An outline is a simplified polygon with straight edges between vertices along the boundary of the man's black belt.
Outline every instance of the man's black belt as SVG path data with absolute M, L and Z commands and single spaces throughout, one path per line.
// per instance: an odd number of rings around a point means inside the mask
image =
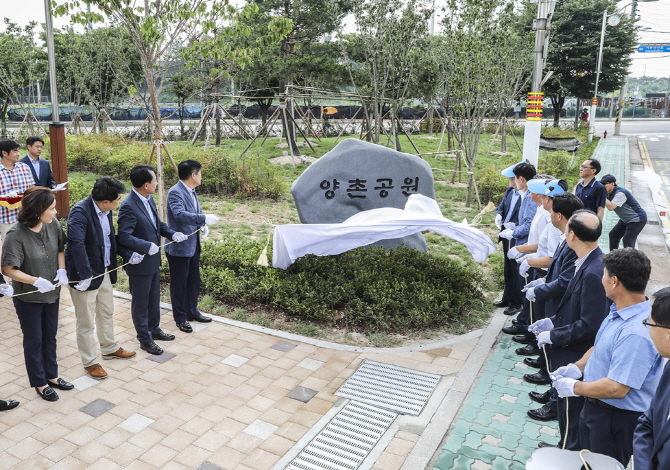
M 616 407 L 598 399 L 593 398 L 589 397 L 586 397 L 587 400 L 592 403 L 600 407 L 607 409 L 619 411 L 627 411 L 629 410 L 624 410 Z

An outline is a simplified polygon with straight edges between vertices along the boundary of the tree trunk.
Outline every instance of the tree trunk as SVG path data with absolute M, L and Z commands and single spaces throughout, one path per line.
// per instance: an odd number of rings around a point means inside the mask
M 185 98 L 180 99 L 182 100 L 178 99 L 179 112 L 180 128 L 181 135 L 184 136 L 185 131 L 184 128 L 184 123 L 183 114 L 185 103 Z
M 581 108 L 580 104 L 580 100 L 581 99 L 577 98 L 576 103 L 575 113 L 574 124 L 574 129 L 577 130 L 579 126 L 579 111 Z
M 158 193 L 158 201 L 159 217 L 164 221 L 166 220 L 165 207 L 163 167 L 162 154 L 162 148 L 160 144 L 156 145 L 157 141 L 162 142 L 162 119 L 160 113 L 160 108 L 158 98 L 158 90 L 155 83 L 152 70 L 145 70 L 145 77 L 151 102 L 154 117 L 153 121 L 154 125 L 153 134 L 151 137 L 151 143 L 155 146 L 156 162 L 156 173 Z
M 428 123 L 429 137 L 432 139 L 434 126 L 433 127 L 434 111 L 434 107 L 432 104 L 432 97 L 431 100 L 431 104 L 429 105 L 428 114 Z
M 5 101 L 0 109 L 0 119 L 2 123 L 1 129 L 0 136 L 2 139 L 6 139 L 8 134 L 7 133 L 7 129 L 6 114 L 8 107 L 9 102 Z

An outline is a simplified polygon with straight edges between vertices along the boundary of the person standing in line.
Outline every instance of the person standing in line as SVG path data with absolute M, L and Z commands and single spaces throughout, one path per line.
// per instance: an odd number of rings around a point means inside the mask
M 30 168 L 26 164 L 19 162 L 19 152 L 20 146 L 18 142 L 10 140 L 0 141 L 0 153 L 1 157 L 0 164 L 0 196 L 4 196 L 0 202 L 0 242 L 4 242 L 7 232 L 16 224 L 21 204 L 21 196 L 27 189 L 35 184 Z
M 634 431 L 642 414 L 649 408 L 663 371 L 663 360 L 656 349 L 644 322 L 648 320 L 651 310 L 650 302 L 645 293 L 651 270 L 651 262 L 644 253 L 632 247 L 611 251 L 603 258 L 604 270 L 601 281 L 607 295 L 613 302 L 607 316 L 599 328 L 594 345 L 577 361 L 553 372 L 554 385 L 560 397 L 580 397 L 585 403 L 578 419 L 580 448 L 612 457 L 626 467 L 633 452 Z M 575 398 L 571 398 L 571 408 Z
M 120 347 L 114 335 L 113 313 L 114 309 L 113 286 L 117 279 L 117 246 L 112 217 L 112 211 L 117 208 L 122 195 L 125 191 L 124 185 L 112 177 L 105 176 L 97 179 L 94 185 L 90 196 L 76 204 L 72 209 L 68 218 L 67 233 L 68 242 L 65 252 L 65 260 L 69 278 L 81 281 L 69 288 L 75 311 L 77 343 L 84 367 L 89 376 L 97 380 L 106 378 L 107 374 L 97 359 L 97 351 L 96 332 L 103 359 L 129 359 L 137 354 L 133 351 L 127 351 Z
M 518 223 L 518 214 L 521 203 L 521 198 L 516 187 L 515 179 L 513 170 L 518 165 L 525 162 L 520 162 L 509 167 L 501 171 L 502 175 L 508 178 L 509 185 L 506 189 L 502 200 L 496 211 L 495 222 L 501 232 L 507 228 L 507 226 L 512 227 Z M 522 299 L 520 293 L 516 294 L 517 265 L 515 261 L 507 256 L 510 246 L 510 240 L 499 236 L 498 240 L 502 241 L 504 268 L 504 280 L 505 286 L 501 300 L 493 303 L 497 307 L 507 307 L 515 309 L 520 308 Z
M 44 142 L 41 138 L 35 136 L 27 138 L 26 143 L 28 154 L 20 160 L 20 162 L 26 164 L 30 169 L 36 185 L 53 189 L 57 186 L 50 166 L 50 162 L 40 157 L 43 150 Z
M 170 271 L 170 291 L 173 315 L 177 326 L 182 332 L 189 333 L 193 331 L 189 321 L 211 322 L 211 318 L 205 316 L 197 309 L 200 286 L 200 275 L 199 266 L 201 249 L 200 242 L 200 234 L 196 233 L 183 243 L 168 245 L 165 249 Z M 167 197 L 167 214 L 168 228 L 181 233 L 191 234 L 199 229 L 203 230 L 203 235 L 208 235 L 208 226 L 218 222 L 218 217 L 208 214 L 203 215 L 195 190 L 201 184 L 202 176 L 201 171 L 202 167 L 200 163 L 194 160 L 184 160 L 178 166 L 179 182 L 170 188 Z
M 666 365 L 654 396 L 648 409 L 640 418 L 634 432 L 633 445 L 634 464 L 636 470 L 664 470 L 670 468 L 670 422 L 668 418 L 670 411 L 670 368 Z M 670 287 L 666 287 L 653 294 L 654 302 L 651 307 L 650 317 L 642 323 L 649 329 L 649 335 L 661 357 L 670 358 Z
M 599 161 L 595 159 L 590 159 L 585 161 L 580 167 L 580 177 L 582 180 L 576 185 L 575 194 L 582 200 L 585 209 L 590 210 L 598 215 L 599 219 L 603 220 L 607 197 L 607 193 L 603 185 L 594 178 L 601 171 L 601 165 Z
M 643 229 L 647 222 L 647 214 L 630 192 L 624 188 L 617 185 L 615 176 L 608 174 L 602 177 L 600 182 L 605 187 L 607 194 L 607 198 L 605 202 L 607 210 L 613 211 L 619 216 L 619 220 L 609 233 L 610 251 L 617 249 L 622 238 L 624 248 L 630 247 L 635 248 L 636 241 L 639 234 Z
M 160 220 L 152 195 L 156 191 L 157 181 L 154 168 L 148 165 L 137 165 L 131 170 L 130 177 L 133 189 L 120 205 L 118 220 L 118 244 L 125 255 L 124 261 L 132 263 L 124 267 L 128 275 L 131 295 L 131 314 L 141 349 L 158 356 L 163 353 L 163 349 L 156 344 L 154 340 L 171 341 L 175 339 L 174 335 L 163 332 L 160 326 L 160 269 L 161 259 L 160 254 L 161 236 L 180 243 L 188 238 L 185 235 L 171 230 Z
M 26 190 L 18 216 L 18 223 L 7 232 L 2 251 L 2 273 L 13 280 L 13 288 L 16 294 L 13 300 L 23 334 L 23 343 L 25 363 L 30 383 L 42 399 L 53 402 L 60 399 L 52 387 L 62 390 L 72 390 L 74 386 L 59 377 L 56 352 L 56 338 L 58 323 L 60 287 L 68 285 L 64 253 L 65 237 L 60 222 L 56 219 L 55 196 L 49 188 L 33 187 Z

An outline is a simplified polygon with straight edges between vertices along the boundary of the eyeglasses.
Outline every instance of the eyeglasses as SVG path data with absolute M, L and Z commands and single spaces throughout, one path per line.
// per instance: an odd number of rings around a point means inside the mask
M 593 168 L 582 164 L 581 166 L 580 164 L 580 169 L 593 169 Z
M 643 320 L 642 323 L 644 326 L 648 328 L 653 327 L 659 327 L 667 329 L 670 329 L 670 326 L 666 326 L 662 325 L 649 323 L 647 320 Z

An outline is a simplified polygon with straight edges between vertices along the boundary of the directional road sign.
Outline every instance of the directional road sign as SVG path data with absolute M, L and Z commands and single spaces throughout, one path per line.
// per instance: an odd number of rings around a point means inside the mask
M 666 53 L 670 52 L 670 43 L 653 43 L 649 44 L 640 44 L 637 49 L 637 52 L 644 53 Z

